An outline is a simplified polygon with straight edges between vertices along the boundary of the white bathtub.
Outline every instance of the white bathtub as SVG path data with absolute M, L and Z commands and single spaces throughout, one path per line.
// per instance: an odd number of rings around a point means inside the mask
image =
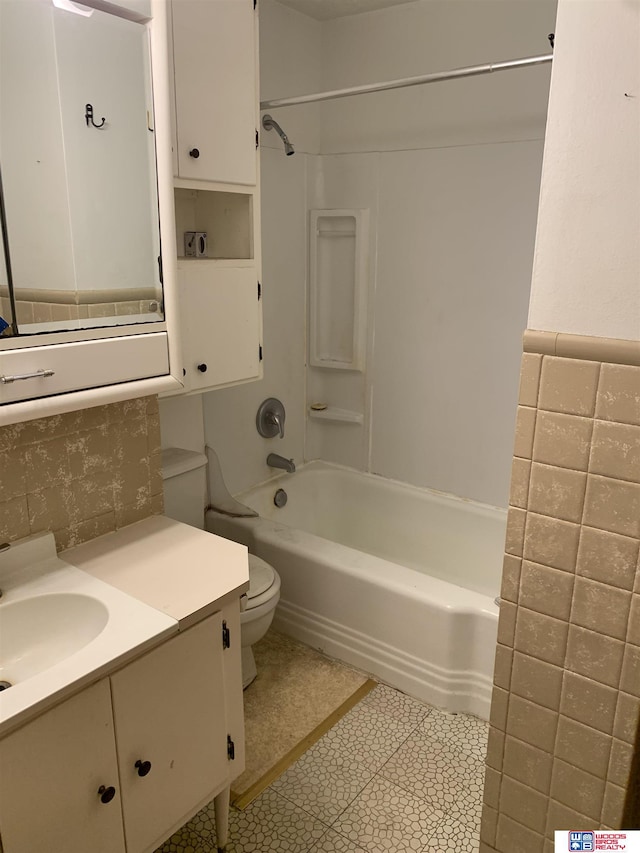
M 506 511 L 320 462 L 313 462 L 240 495 L 237 499 L 259 512 L 260 518 L 234 519 L 209 510 L 207 514 L 207 529 L 242 543 L 276 568 L 282 580 L 281 597 L 274 623 L 280 630 L 363 670 L 408 693 L 450 711 L 466 711 L 488 719 L 498 611 L 493 599 L 499 592 L 506 523 Z M 276 508 L 273 498 L 278 488 L 284 488 L 289 500 L 283 509 Z

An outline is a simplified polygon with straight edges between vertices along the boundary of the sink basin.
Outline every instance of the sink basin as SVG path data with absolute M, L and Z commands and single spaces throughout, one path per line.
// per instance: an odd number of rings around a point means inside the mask
M 109 616 L 108 609 L 101 601 L 88 595 L 65 592 L 39 595 L 0 605 L 0 680 L 14 685 L 37 674 L 72 655 L 84 647 L 99 635 L 106 626 Z

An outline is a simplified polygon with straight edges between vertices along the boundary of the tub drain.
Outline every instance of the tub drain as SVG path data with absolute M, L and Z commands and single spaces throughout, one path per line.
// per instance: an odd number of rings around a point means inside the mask
M 12 686 L 11 682 L 3 680 L 0 680 L 0 691 L 4 691 Z

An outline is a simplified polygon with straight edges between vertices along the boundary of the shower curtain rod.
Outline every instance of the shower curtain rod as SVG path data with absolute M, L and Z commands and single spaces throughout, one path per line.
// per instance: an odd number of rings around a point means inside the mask
M 399 79 L 376 84 L 369 84 L 300 96 L 262 101 L 259 109 L 264 110 L 337 99 L 354 95 L 371 93 L 420 85 L 454 79 L 482 75 L 505 70 L 534 66 L 550 63 L 553 58 L 553 54 L 546 54 L 530 57 L 472 66 L 463 67 L 444 72 L 439 72 L 418 76 Z

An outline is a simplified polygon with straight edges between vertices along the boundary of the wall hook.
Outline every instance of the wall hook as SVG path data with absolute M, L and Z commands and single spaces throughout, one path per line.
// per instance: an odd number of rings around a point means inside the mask
M 96 124 L 94 120 L 93 111 L 93 106 L 90 104 L 86 104 L 85 120 L 88 127 L 91 124 L 93 127 L 98 129 L 103 127 L 105 123 L 105 117 L 102 117 L 101 124 Z

